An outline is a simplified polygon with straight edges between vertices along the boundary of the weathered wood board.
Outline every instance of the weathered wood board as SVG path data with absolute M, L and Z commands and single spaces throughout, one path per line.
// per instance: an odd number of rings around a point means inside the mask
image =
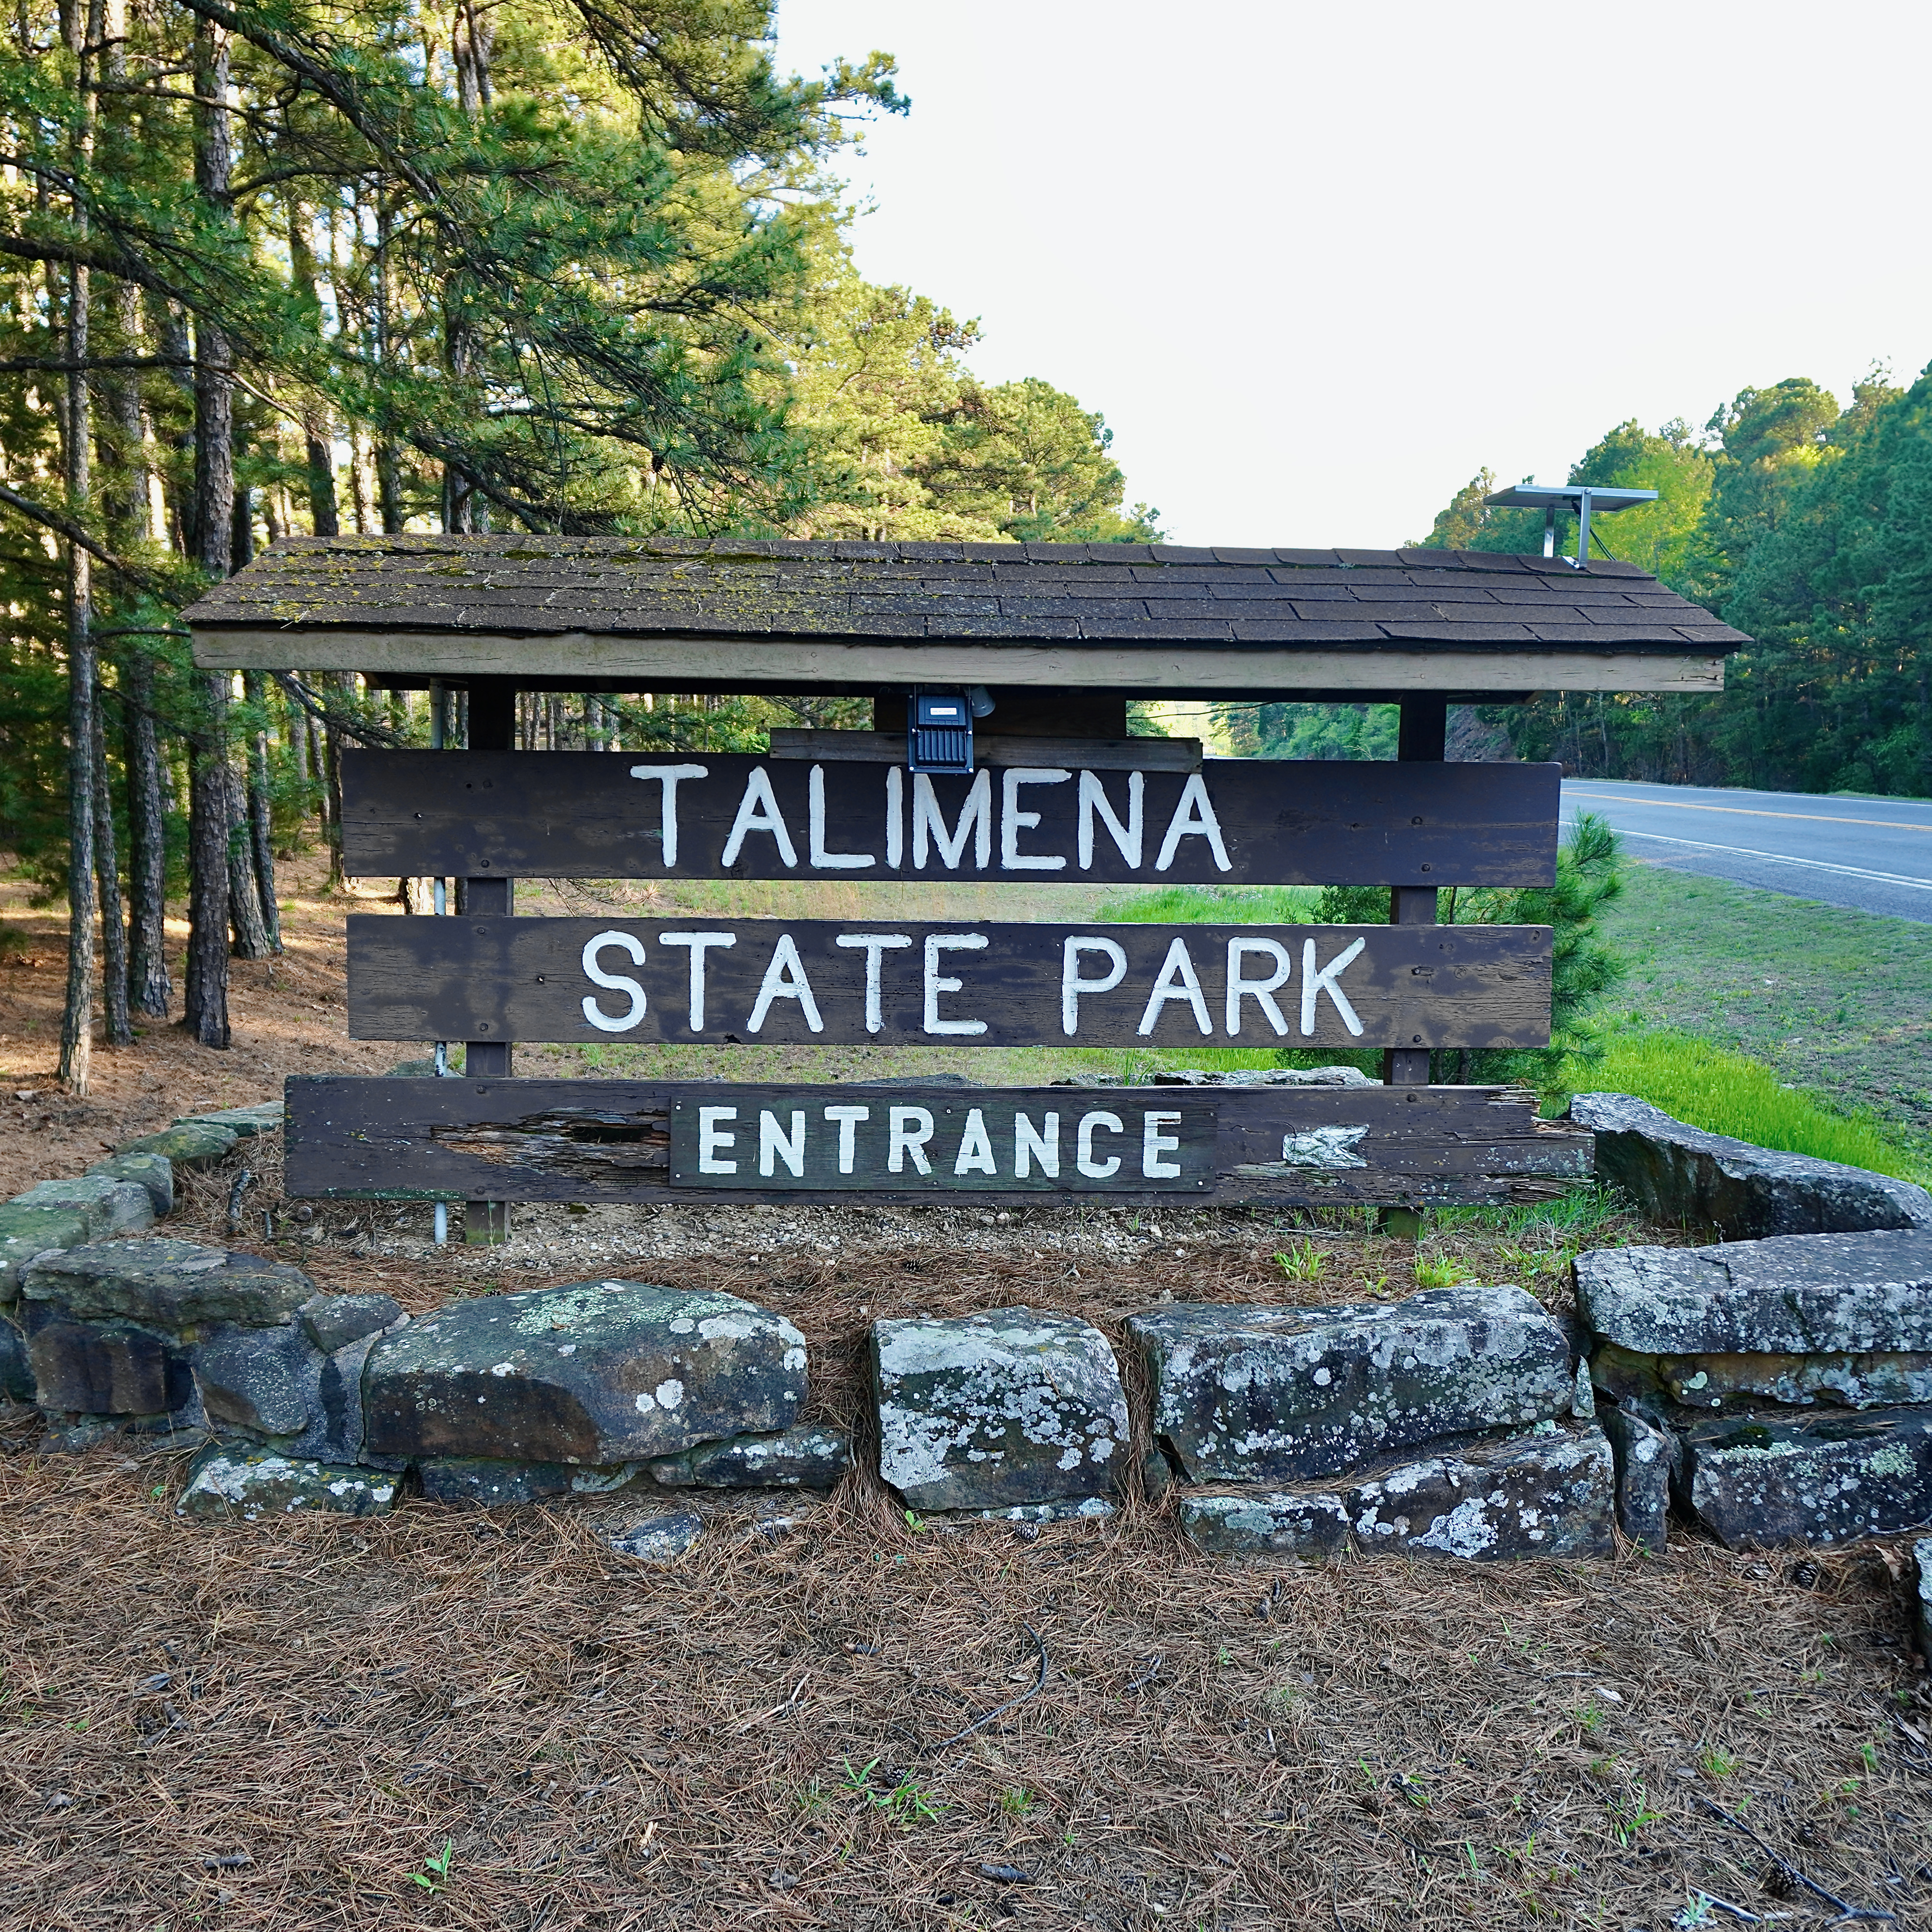
M 288 1080 L 286 1192 L 292 1198 L 673 1203 L 707 1198 L 704 1189 L 678 1184 L 674 1150 L 699 1144 L 701 1108 L 736 1108 L 737 1120 L 712 1124 L 740 1138 L 713 1156 L 763 1161 L 764 1113 L 773 1116 L 771 1132 L 796 1148 L 802 1125 L 820 1164 L 796 1175 L 774 1148 L 772 1172 L 700 1178 L 732 1182 L 734 1199 L 828 1202 L 851 1198 L 846 1179 L 824 1168 L 838 1166 L 839 1108 L 862 1108 L 869 1118 L 855 1124 L 854 1180 L 862 1149 L 884 1150 L 887 1171 L 867 1178 L 868 1198 L 903 1204 L 967 1194 L 976 1201 L 1038 1202 L 1044 1177 L 1052 1192 L 1156 1203 L 1184 1196 L 1226 1206 L 1473 1201 L 1507 1198 L 1513 1178 L 1586 1178 L 1592 1169 L 1593 1136 L 1537 1123 L 1532 1097 L 1515 1090 L 1480 1088 L 1215 1088 L 1052 1087 L 1022 1090 L 888 1083 L 794 1087 L 613 1080 L 402 1079 L 314 1076 Z M 935 1122 L 922 1175 L 907 1156 L 896 1175 L 889 1170 L 892 1108 L 930 1112 Z M 1059 1114 L 1060 1175 L 1019 1174 L 1016 1114 L 1024 1112 L 1035 1139 L 1046 1138 L 1047 1113 Z M 980 1108 L 995 1170 L 988 1176 L 976 1159 L 958 1172 L 973 1108 Z M 1078 1170 L 1081 1123 L 1100 1112 L 1120 1120 L 1119 1132 L 1096 1123 L 1088 1132 L 1090 1166 L 1119 1155 L 1122 1166 L 1100 1177 Z M 1204 1149 L 1202 1115 L 1211 1121 L 1211 1152 L 1199 1156 L 1150 1144 L 1170 1138 Z M 1142 1171 L 1148 1160 L 1183 1166 L 1181 1180 Z M 1208 1186 L 1194 1186 L 1189 1161 L 1211 1162 Z M 1147 1119 L 1179 1112 L 1180 1124 Z
M 855 1044 L 956 1042 L 965 1046 L 1190 1045 L 1520 1048 L 1548 1042 L 1552 937 L 1547 927 L 982 924 L 789 920 L 520 919 L 352 915 L 349 919 L 350 1034 L 360 1039 Z
M 972 775 L 909 775 L 898 766 L 769 759 L 740 754 L 349 752 L 343 758 L 344 863 L 357 876 L 906 878 L 1160 883 L 1533 886 L 1553 880 L 1561 769 L 1556 765 L 1208 760 L 1197 772 L 986 766 Z

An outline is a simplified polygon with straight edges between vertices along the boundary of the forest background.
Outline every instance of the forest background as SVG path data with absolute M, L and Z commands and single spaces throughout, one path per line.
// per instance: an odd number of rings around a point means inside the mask
M 176 614 L 205 586 L 284 535 L 506 531 L 1129 542 L 1159 537 L 1156 512 L 1128 504 L 1103 418 L 1041 378 L 986 386 L 968 368 L 977 326 L 911 290 L 868 285 L 854 269 L 835 159 L 874 117 L 906 110 L 886 54 L 802 81 L 774 70 L 770 0 L 390 0 L 341 14 L 299 0 L 28 0 L 0 35 L 0 842 L 71 916 L 62 1077 L 84 1088 L 97 988 L 110 1044 L 176 998 L 164 915 L 170 892 L 189 899 L 182 1018 L 206 1044 L 226 1042 L 226 960 L 278 947 L 275 860 L 315 829 L 334 850 L 340 747 L 428 742 L 427 694 L 368 693 L 353 676 L 213 676 L 194 670 Z M 1489 714 L 1516 749 L 1590 774 L 1932 792 L 1924 644 L 1932 511 L 1927 383 L 1901 392 L 1875 374 L 1845 410 L 1808 381 L 1742 392 L 1702 432 L 1621 425 L 1578 462 L 1575 479 L 1657 487 L 1660 500 L 1607 526 L 1618 550 L 1755 634 L 1722 699 L 1557 699 Z M 853 701 L 658 697 L 524 698 L 525 744 L 755 748 L 773 723 L 858 722 Z M 1216 722 L 1232 748 L 1274 756 L 1373 756 L 1393 752 L 1393 712 L 1285 705 L 1228 708 Z M 1486 550 L 1540 548 L 1534 517 L 1487 509 L 1484 471 L 1439 515 L 1429 543 Z

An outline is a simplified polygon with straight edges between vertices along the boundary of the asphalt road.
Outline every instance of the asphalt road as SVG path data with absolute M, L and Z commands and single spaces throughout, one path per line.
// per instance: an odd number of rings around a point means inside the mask
M 1882 798 L 1795 794 L 1580 779 L 1562 785 L 1565 823 L 1579 809 L 1597 812 L 1621 832 L 1632 856 L 1676 869 L 1723 878 L 1766 890 L 1932 924 L 1932 802 Z

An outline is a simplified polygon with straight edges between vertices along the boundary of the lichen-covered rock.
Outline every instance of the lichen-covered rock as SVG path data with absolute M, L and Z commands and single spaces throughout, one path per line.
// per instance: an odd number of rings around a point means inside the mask
M 1678 1456 L 1676 1436 L 1639 1411 L 1611 1402 L 1600 1406 L 1598 1418 L 1614 1452 L 1616 1520 L 1626 1535 L 1656 1550 L 1664 1548 L 1666 1540 L 1672 1477 Z
M 1932 1227 L 1932 1196 L 1910 1184 L 1855 1167 L 1774 1150 L 1688 1126 L 1648 1103 L 1624 1094 L 1577 1094 L 1570 1103 L 1570 1118 L 1596 1133 L 1596 1174 L 1636 1199 L 1652 1220 L 1708 1226 L 1734 1240 L 1773 1236 Z
M 872 1342 L 883 1479 L 916 1510 L 982 1509 L 1093 1496 L 1115 1488 L 1130 1456 L 1126 1405 L 1114 1355 L 1104 1336 L 1087 1322 L 1023 1306 L 953 1318 L 886 1319 L 874 1322 Z
M 597 1280 L 457 1304 L 386 1336 L 372 1353 L 364 1377 L 369 1450 L 392 1456 L 466 1457 L 604 1466 L 676 1454 L 700 1442 L 789 1427 L 808 1392 L 803 1336 L 782 1316 L 734 1296 L 622 1280 Z
M 1743 1353 L 1676 1355 L 1642 1354 L 1607 1343 L 1599 1347 L 1592 1366 L 1595 1382 L 1605 1391 L 1659 1412 L 1672 1406 L 1710 1410 L 1761 1406 L 1768 1402 L 1790 1406 L 1819 1406 L 1858 1408 L 1932 1402 L 1932 1353 L 1885 1353 L 1816 1354 Z
M 164 1155 L 151 1153 L 112 1154 L 86 1169 L 88 1175 L 140 1184 L 148 1194 L 155 1218 L 164 1218 L 172 1212 L 174 1201 L 173 1164 Z
M 974 1520 L 1038 1526 L 1070 1521 L 1094 1521 L 1110 1517 L 1116 1513 L 1116 1505 L 1106 1497 L 1090 1496 L 957 1514 Z
M 290 1264 L 171 1238 L 158 1237 L 78 1246 L 32 1264 L 23 1274 L 23 1292 L 28 1299 L 58 1302 L 74 1317 L 92 1322 L 124 1318 L 175 1333 L 215 1322 L 261 1328 L 280 1326 L 317 1292 L 312 1280 Z
M 190 1399 L 194 1384 L 186 1358 L 167 1339 L 129 1322 L 116 1320 L 78 1320 L 58 1304 L 28 1300 L 22 1311 L 37 1403 L 48 1412 L 105 1416 L 146 1416 L 174 1411 Z
M 520 1462 L 482 1458 L 427 1459 L 416 1465 L 424 1497 L 428 1500 L 464 1506 L 495 1507 L 524 1504 L 561 1496 L 608 1494 L 623 1489 L 640 1479 L 644 1466 L 630 1462 L 604 1470 L 550 1462 Z
M 1564 1430 L 1547 1423 L 1528 1434 L 1467 1443 L 1419 1461 L 1381 1467 L 1372 1477 L 1328 1490 L 1312 1485 L 1282 1490 L 1184 1497 L 1181 1522 L 1196 1545 L 1211 1553 L 1329 1556 L 1352 1541 L 1358 1550 L 1480 1560 L 1609 1554 L 1612 1549 L 1614 1472 L 1610 1446 L 1600 1430 L 1592 1426 Z
M 284 1106 L 280 1101 L 268 1101 L 228 1108 L 209 1110 L 184 1117 L 178 1117 L 174 1124 L 177 1126 L 210 1127 L 228 1132 L 242 1139 L 280 1130 L 284 1124 Z
M 156 1214 L 151 1196 L 145 1186 L 104 1175 L 89 1174 L 68 1178 L 45 1180 L 13 1198 L 9 1205 L 22 1208 L 70 1208 L 86 1217 L 90 1239 L 139 1232 L 153 1225 Z
M 88 1215 L 72 1208 L 22 1208 L 0 1204 L 0 1306 L 11 1303 L 19 1297 L 22 1274 L 32 1262 L 42 1256 L 81 1245 L 91 1239 Z
M 1932 1409 L 1901 1408 L 1836 1415 L 1771 1412 L 1701 1421 L 1684 1435 L 1682 1482 L 1684 1499 L 1700 1522 L 1730 1548 L 1772 1547 L 1792 1544 L 1827 1545 L 1932 1526 Z
M 1786 1237 L 1691 1249 L 1628 1246 L 1580 1254 L 1574 1268 L 1579 1311 L 1594 1333 L 1617 1347 L 1642 1354 L 1818 1354 L 1932 1352 L 1932 1230 Z
M 295 1436 L 306 1428 L 318 1405 L 320 1380 L 325 1358 L 301 1328 L 292 1323 L 276 1328 L 245 1328 L 229 1324 L 211 1324 L 188 1354 L 207 1414 L 213 1422 L 267 1436 Z
M 647 1518 L 630 1529 L 610 1539 L 610 1546 L 620 1554 L 647 1564 L 659 1566 L 670 1564 L 686 1552 L 700 1538 L 704 1527 L 702 1518 L 691 1512 L 666 1512 Z
M 300 1433 L 283 1446 L 289 1454 L 325 1461 L 354 1462 L 365 1460 L 365 1430 L 362 1379 L 368 1358 L 388 1329 L 380 1329 L 343 1346 L 322 1359 L 311 1390 L 308 1418 Z M 399 1315 L 397 1327 L 407 1322 L 408 1316 Z
M 1932 1538 L 1922 1539 L 1914 1544 L 1912 1568 L 1910 1581 L 1912 1629 L 1914 1644 L 1922 1658 L 1932 1663 Z
M 1133 1318 L 1128 1324 L 1143 1348 L 1154 1388 L 1153 1428 L 1193 1480 L 1281 1481 L 1341 1472 L 1370 1456 L 1440 1436 L 1491 1428 L 1522 1426 L 1568 1413 L 1576 1390 L 1568 1343 L 1561 1329 L 1534 1298 L 1516 1286 L 1424 1291 L 1401 1302 L 1292 1309 L 1178 1303 Z
M 396 1478 L 359 1468 L 332 1466 L 269 1452 L 242 1452 L 212 1444 L 194 1459 L 176 1514 L 195 1518 L 238 1516 L 251 1521 L 265 1515 L 328 1513 L 364 1517 L 389 1513 L 397 1492 Z
M 386 1294 L 372 1292 L 343 1295 L 318 1294 L 302 1304 L 297 1312 L 300 1323 L 316 1347 L 324 1354 L 333 1354 L 351 1343 L 408 1320 L 399 1303 Z
M 649 1467 L 652 1480 L 667 1487 L 755 1488 L 793 1486 L 822 1490 L 834 1487 L 852 1465 L 851 1439 L 847 1431 L 823 1425 L 800 1425 L 772 1433 L 742 1435 L 721 1442 L 700 1443 L 682 1457 L 657 1459 Z
M 238 1136 L 229 1127 L 206 1124 L 178 1125 L 121 1144 L 114 1150 L 118 1154 L 150 1153 L 162 1155 L 178 1168 L 202 1168 L 218 1165 L 238 1144 Z

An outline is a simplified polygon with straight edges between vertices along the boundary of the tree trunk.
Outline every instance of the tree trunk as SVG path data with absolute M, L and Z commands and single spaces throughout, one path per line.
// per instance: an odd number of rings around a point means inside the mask
M 263 923 L 271 951 L 278 953 L 282 951 L 274 854 L 264 682 L 260 673 L 244 673 L 244 692 L 256 713 L 256 726 L 250 740 L 248 812 L 254 874 Z
M 123 918 L 116 836 L 106 750 L 106 736 L 97 682 L 92 748 L 95 838 L 94 860 L 101 929 L 101 963 L 105 1044 L 114 1048 L 134 1044 L 128 1000 L 127 932 Z
M 153 660 L 137 641 L 126 658 L 123 687 L 124 741 L 130 840 L 130 925 L 129 999 L 136 1011 L 165 1019 L 172 988 L 169 974 L 165 928 L 166 805 L 158 734 L 152 708 L 154 698 Z
M 250 960 L 268 957 L 273 950 L 267 931 L 252 856 L 252 839 L 243 782 L 232 762 L 224 760 L 228 785 L 229 836 L 226 857 L 229 879 L 229 904 L 234 956 Z
M 229 682 L 226 672 L 204 675 L 202 736 L 191 754 L 190 939 L 183 1022 L 204 1046 L 226 1049 L 231 1035 L 227 1010 L 230 782 L 227 756 Z M 219 325 L 203 316 L 196 322 L 194 520 L 197 562 L 212 577 L 228 575 L 232 559 L 233 495 L 232 389 L 229 342 Z M 197 188 L 219 218 L 230 220 L 232 148 L 229 110 L 230 35 L 226 29 L 199 16 L 195 26 L 195 167 Z

